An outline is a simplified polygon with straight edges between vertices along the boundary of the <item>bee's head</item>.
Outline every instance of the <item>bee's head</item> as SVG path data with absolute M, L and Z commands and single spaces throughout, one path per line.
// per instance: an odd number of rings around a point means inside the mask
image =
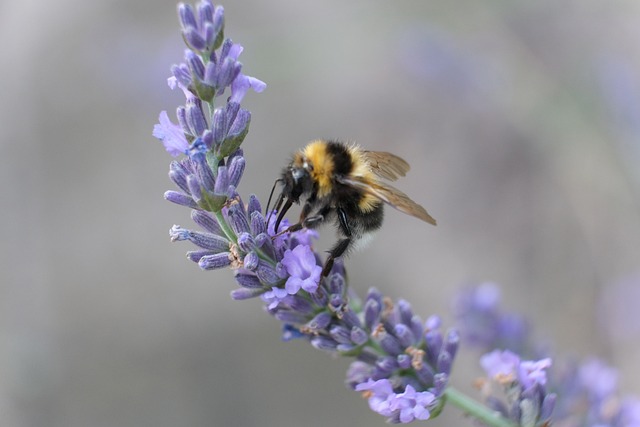
M 302 155 L 296 155 L 290 165 L 284 169 L 280 179 L 276 181 L 272 190 L 272 194 L 278 182 L 282 183 L 282 190 L 275 203 L 275 208 L 278 212 L 278 216 L 275 226 L 275 230 L 278 230 L 279 225 L 285 214 L 289 210 L 293 203 L 299 203 L 302 195 L 313 191 L 313 181 L 310 172 L 314 168 Z
M 282 177 L 283 186 L 282 190 L 283 196 L 298 204 L 300 199 L 303 194 L 311 191 L 313 186 L 312 180 L 309 171 L 309 166 L 306 162 L 300 166 L 296 162 L 292 162 L 283 172 Z

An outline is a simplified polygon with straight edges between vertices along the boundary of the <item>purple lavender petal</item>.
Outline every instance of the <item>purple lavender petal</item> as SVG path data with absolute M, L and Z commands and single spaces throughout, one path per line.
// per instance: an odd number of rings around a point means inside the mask
M 284 255 L 282 262 L 290 276 L 285 286 L 289 294 L 296 294 L 301 288 L 308 292 L 315 292 L 318 286 L 320 279 L 320 274 L 323 268 L 316 264 L 315 256 L 309 247 L 300 245 L 292 250 L 287 250 Z
M 162 111 L 159 116 L 159 124 L 154 125 L 153 136 L 161 141 L 165 147 L 166 151 L 170 154 L 175 157 L 181 154 L 185 154 L 189 148 L 189 144 L 186 139 L 183 131 L 181 127 L 172 123 L 170 120 L 166 111 Z

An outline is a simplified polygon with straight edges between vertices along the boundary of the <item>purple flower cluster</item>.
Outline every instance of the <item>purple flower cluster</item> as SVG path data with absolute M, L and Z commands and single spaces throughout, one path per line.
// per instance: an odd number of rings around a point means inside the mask
M 536 426 L 548 424 L 556 402 L 556 394 L 546 392 L 547 377 L 546 371 L 551 365 L 551 359 L 547 358 L 537 361 L 522 361 L 518 355 L 508 350 L 494 350 L 493 352 L 483 355 L 479 362 L 489 377 L 489 381 L 482 386 L 488 406 L 519 425 L 526 426 Z M 497 399 L 492 389 L 495 384 L 504 391 L 505 401 Z
M 522 361 L 519 355 L 509 350 L 495 350 L 481 356 L 481 364 L 490 380 L 480 384 L 487 405 L 519 424 L 524 425 L 525 419 L 539 425 L 550 421 L 551 410 L 553 410 L 553 422 L 564 427 L 592 427 L 599 426 L 622 427 L 640 427 L 640 399 L 632 397 L 621 397 L 618 390 L 618 372 L 598 359 L 589 359 L 582 363 L 567 361 L 548 375 L 547 371 L 551 369 L 551 358 L 545 358 L 535 361 Z M 455 309 L 462 337 L 467 337 L 468 343 L 484 352 L 493 345 L 499 348 L 501 344 L 510 343 L 512 347 L 524 352 L 535 347 L 532 343 L 528 328 L 523 328 L 527 323 L 523 317 L 503 313 L 500 304 L 500 290 L 493 284 L 482 283 L 474 287 L 467 287 L 456 299 Z M 508 325 L 510 318 L 514 325 Z

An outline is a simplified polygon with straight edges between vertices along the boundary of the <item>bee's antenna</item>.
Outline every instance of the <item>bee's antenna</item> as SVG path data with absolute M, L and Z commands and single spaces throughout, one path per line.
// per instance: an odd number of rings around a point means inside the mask
M 282 182 L 284 180 L 281 178 L 275 181 L 271 191 L 270 194 L 266 208 L 265 213 L 266 214 L 268 213 L 267 219 L 267 223 L 268 225 L 272 212 L 269 211 L 269 209 L 274 191 L 278 183 Z M 276 202 L 276 205 L 281 202 L 282 195 L 280 195 L 280 196 Z
M 282 210 L 280 210 L 280 206 L 282 203 L 283 199 L 282 194 L 279 198 L 276 208 L 279 212 L 274 228 L 274 233 L 277 233 L 277 231 L 282 220 L 287 211 L 289 210 L 293 203 L 293 201 L 291 198 L 287 198 L 286 202 Z

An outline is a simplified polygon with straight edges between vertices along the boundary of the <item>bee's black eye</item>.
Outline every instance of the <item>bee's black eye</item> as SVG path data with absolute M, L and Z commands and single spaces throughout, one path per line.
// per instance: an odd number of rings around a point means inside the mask
M 295 182 L 298 182 L 305 174 L 305 169 L 301 168 L 292 168 L 291 172 L 292 176 L 293 177 Z

